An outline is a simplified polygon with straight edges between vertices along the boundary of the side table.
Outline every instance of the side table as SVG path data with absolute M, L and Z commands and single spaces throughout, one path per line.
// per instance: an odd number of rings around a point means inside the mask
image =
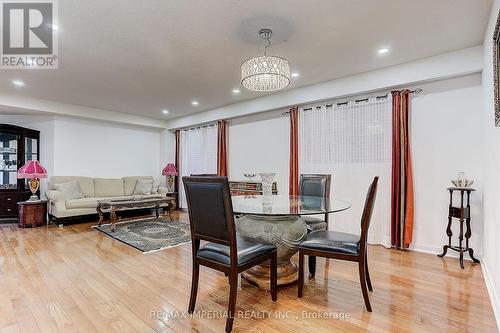
M 469 247 L 469 238 L 472 236 L 470 224 L 471 220 L 470 213 L 470 196 L 471 192 L 476 191 L 472 188 L 449 187 L 448 189 L 450 196 L 448 222 L 446 232 L 449 239 L 448 244 L 443 246 L 443 253 L 438 255 L 440 257 L 444 257 L 449 249 L 459 252 L 460 265 L 462 269 L 464 268 L 463 257 L 463 252 L 468 252 L 470 257 L 475 263 L 479 263 L 478 259 L 474 258 L 474 253 L 473 249 Z M 453 234 L 451 227 L 453 218 L 459 219 L 460 225 L 460 231 L 458 236 L 459 242 L 459 246 L 452 246 L 452 242 L 451 239 Z M 453 191 L 460 191 L 460 207 L 453 207 Z M 462 246 L 464 237 L 464 222 L 466 223 L 465 242 L 465 247 Z M 464 206 L 464 195 L 467 194 L 466 202 L 466 206 Z
M 30 225 L 33 228 L 38 226 L 42 226 L 47 224 L 47 200 L 39 200 L 37 201 L 23 201 L 17 203 L 18 207 L 18 220 L 20 228 L 24 228 Z

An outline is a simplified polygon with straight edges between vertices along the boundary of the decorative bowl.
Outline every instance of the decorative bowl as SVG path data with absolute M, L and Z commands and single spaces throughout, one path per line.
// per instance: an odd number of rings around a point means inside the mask
M 461 188 L 466 188 L 471 186 L 474 182 L 473 180 L 469 179 L 451 179 L 451 183 L 456 187 Z

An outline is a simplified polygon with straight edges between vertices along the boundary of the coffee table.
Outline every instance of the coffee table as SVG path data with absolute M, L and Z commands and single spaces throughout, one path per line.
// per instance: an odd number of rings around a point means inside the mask
M 159 208 L 168 208 L 169 217 L 172 221 L 171 211 L 175 206 L 175 198 L 166 196 L 166 197 L 151 198 L 139 199 L 127 199 L 105 200 L 99 200 L 96 208 L 99 218 L 98 226 L 100 226 L 104 218 L 104 214 L 103 209 L 110 209 L 111 229 L 114 233 L 115 229 L 115 225 L 117 220 L 116 211 L 121 209 L 134 208 L 154 208 L 156 213 L 156 217 L 159 218 Z

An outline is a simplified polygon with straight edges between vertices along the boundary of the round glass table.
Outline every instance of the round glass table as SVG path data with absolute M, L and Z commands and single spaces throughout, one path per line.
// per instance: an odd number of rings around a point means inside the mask
M 289 284 L 298 281 L 298 269 L 296 264 L 291 262 L 290 258 L 298 251 L 297 246 L 307 235 L 306 225 L 301 216 L 311 216 L 315 215 L 324 216 L 324 214 L 340 212 L 348 209 L 352 206 L 346 201 L 318 197 L 273 195 L 269 197 L 263 196 L 232 196 L 233 212 L 239 216 L 236 221 L 236 227 L 238 235 L 252 238 L 273 243 L 277 246 L 278 256 L 278 285 Z M 242 274 L 244 278 L 256 284 L 263 289 L 269 290 L 269 280 L 270 272 L 268 264 L 262 264 L 248 270 Z

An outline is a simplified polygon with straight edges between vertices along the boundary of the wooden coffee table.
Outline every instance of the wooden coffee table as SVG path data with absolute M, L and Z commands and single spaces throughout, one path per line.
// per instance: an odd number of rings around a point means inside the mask
M 99 200 L 96 208 L 99 218 L 98 226 L 100 226 L 104 218 L 104 214 L 103 209 L 110 209 L 111 226 L 111 230 L 115 232 L 115 226 L 117 219 L 116 211 L 121 209 L 128 208 L 154 208 L 156 213 L 156 217 L 159 218 L 159 208 L 168 208 L 169 217 L 172 221 L 171 210 L 175 207 L 176 203 L 175 198 L 166 196 L 166 197 L 157 198 L 135 199 L 104 200 Z

